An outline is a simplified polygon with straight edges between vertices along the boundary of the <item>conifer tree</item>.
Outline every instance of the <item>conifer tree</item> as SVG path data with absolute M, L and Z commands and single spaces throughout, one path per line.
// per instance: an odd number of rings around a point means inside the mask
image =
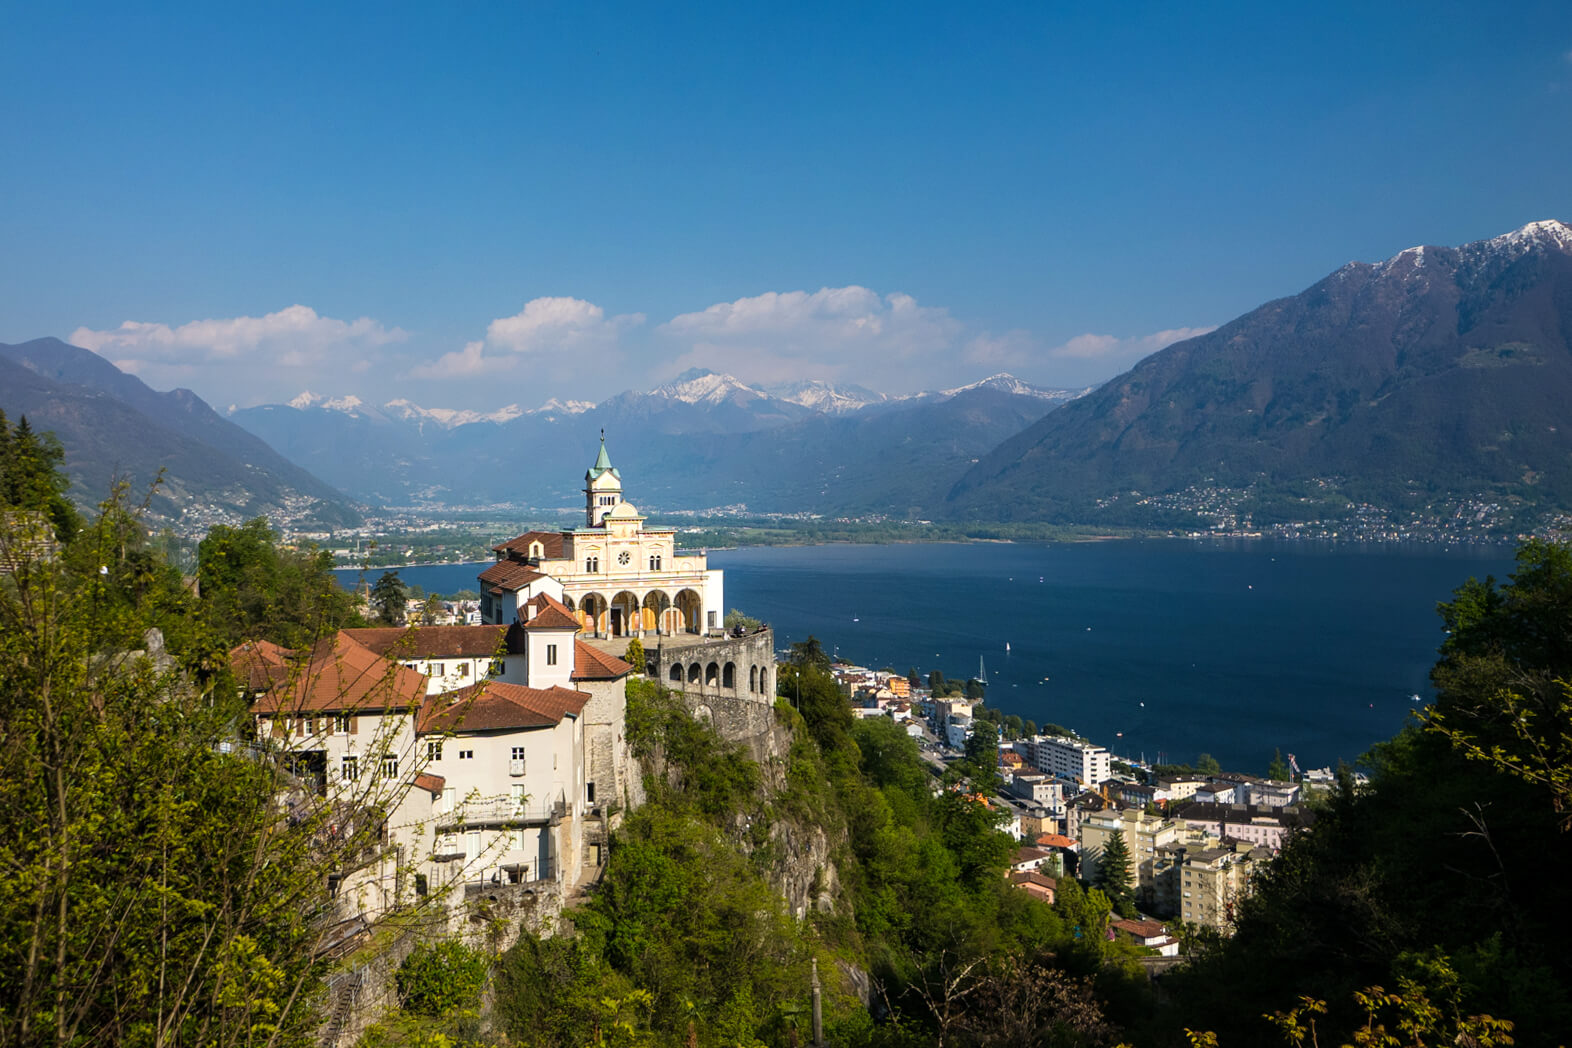
M 1105 894 L 1118 912 L 1123 916 L 1134 916 L 1134 895 L 1130 856 L 1123 832 L 1119 831 L 1111 835 L 1105 845 L 1093 884 Z

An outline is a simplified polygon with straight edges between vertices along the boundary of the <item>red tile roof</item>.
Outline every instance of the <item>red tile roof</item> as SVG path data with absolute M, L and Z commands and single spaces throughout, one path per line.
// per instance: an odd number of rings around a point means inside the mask
M 562 559 L 565 554 L 565 533 L 559 532 L 529 531 L 495 547 L 493 551 L 524 557 L 529 556 L 529 546 L 538 540 L 542 546 L 542 555 L 544 559 Z
M 1010 881 L 1015 884 L 1032 883 L 1056 889 L 1057 883 L 1056 879 L 1042 874 L 1036 871 L 1012 872 L 1009 876 Z
M 1152 920 L 1121 919 L 1112 920 L 1111 925 L 1115 928 L 1137 939 L 1152 939 L 1167 936 L 1167 931 L 1164 925 L 1160 922 Z
M 480 573 L 477 577 L 481 584 L 489 587 L 494 591 L 516 591 L 523 588 L 532 582 L 545 577 L 543 573 L 535 570 L 526 564 L 517 561 L 506 560 L 497 562 Z
M 581 641 L 575 640 L 574 651 L 574 665 L 571 680 L 611 680 L 620 678 L 634 671 L 634 667 L 623 660 L 599 650 Z
M 440 795 L 445 786 L 445 777 L 424 772 L 415 775 L 413 782 L 415 787 L 426 790 L 435 795 Z
M 578 716 L 592 696 L 585 693 L 564 688 L 536 689 L 495 681 L 484 681 L 459 690 L 431 697 L 422 709 L 417 727 L 419 733 L 442 732 L 462 733 L 547 727 L 558 724 L 566 716 Z
M 1052 903 L 1056 894 L 1057 886 L 1057 881 L 1053 878 L 1045 876 L 1034 871 L 1012 873 L 1009 878 L 1011 884 L 1045 900 Z
M 396 659 L 415 658 L 482 658 L 498 654 L 503 650 L 506 627 L 499 625 L 454 625 L 450 626 L 386 627 L 345 629 L 344 633 L 378 654 Z
M 267 690 L 284 682 L 288 677 L 291 652 L 276 643 L 266 640 L 246 641 L 230 651 L 230 670 L 247 692 Z
M 377 654 L 341 630 L 333 637 L 317 643 L 308 656 L 297 661 L 291 677 L 278 685 L 255 704 L 258 713 L 350 711 L 377 711 L 401 708 L 415 710 L 426 694 L 426 676 Z
M 528 615 L 522 624 L 525 629 L 549 629 L 578 631 L 581 627 L 578 621 L 565 605 L 548 594 L 543 593 L 537 595 L 527 603 Z
M 1051 853 L 1031 847 L 1019 847 L 1011 858 L 1011 866 L 1036 861 L 1044 861 L 1053 857 Z
M 1036 840 L 1037 846 L 1044 848 L 1065 848 L 1074 847 L 1076 843 L 1073 839 L 1061 834 L 1042 834 Z

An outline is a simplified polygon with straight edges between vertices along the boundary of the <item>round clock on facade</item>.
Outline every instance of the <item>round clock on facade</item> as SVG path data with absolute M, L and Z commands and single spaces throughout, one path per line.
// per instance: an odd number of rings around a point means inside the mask
M 625 566 L 629 564 L 631 560 L 631 553 L 625 550 L 619 554 L 618 559 L 619 564 Z

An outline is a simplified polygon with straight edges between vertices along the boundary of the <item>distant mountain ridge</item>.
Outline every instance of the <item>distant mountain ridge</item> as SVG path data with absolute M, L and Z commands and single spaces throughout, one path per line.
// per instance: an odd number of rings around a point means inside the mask
M 1572 493 L 1572 229 L 1557 221 L 1539 221 L 1498 237 L 1457 247 L 1415 246 L 1379 263 L 1349 263 L 1298 295 L 1268 303 L 1207 334 L 1169 346 L 1065 409 L 1052 413 L 982 458 L 948 494 L 947 513 L 964 518 L 999 508 L 1007 518 L 1117 522 L 1139 520 L 1138 498 L 1203 485 L 1229 486 L 1294 497 L 1329 478 L 1351 497 L 1398 506 L 1449 493 L 1568 507 Z
M 312 521 L 330 524 L 354 523 L 361 519 L 343 495 L 282 456 L 255 435 L 225 419 L 188 389 L 159 393 L 96 354 L 50 337 L 13 345 L 0 344 L 0 406 L 14 419 L 25 414 L 35 430 L 53 430 L 67 452 L 65 466 L 73 482 L 73 497 L 89 506 L 106 497 L 114 480 L 126 480 L 138 497 L 163 469 L 165 478 L 150 507 L 158 517 L 170 523 L 244 519 L 265 513 L 276 521 Z
M 942 498 L 943 491 L 972 461 L 1037 417 L 1085 391 L 1040 389 L 1003 374 L 955 389 L 897 397 L 813 380 L 767 390 L 706 369 L 692 369 L 649 391 L 626 391 L 597 404 L 550 402 L 529 412 L 510 408 L 490 414 L 424 408 L 402 400 L 372 408 L 353 396 L 331 399 L 304 393 L 289 404 L 234 410 L 230 418 L 272 444 L 279 452 L 368 501 L 386 505 L 575 504 L 578 467 L 559 468 L 593 456 L 597 430 L 607 429 L 618 465 L 640 478 L 629 494 L 672 509 L 741 504 L 766 511 L 906 511 Z M 526 452 L 531 462 L 553 465 L 521 473 L 513 464 Z M 914 473 L 909 478 L 894 466 L 907 460 Z M 944 487 L 931 491 L 936 476 Z

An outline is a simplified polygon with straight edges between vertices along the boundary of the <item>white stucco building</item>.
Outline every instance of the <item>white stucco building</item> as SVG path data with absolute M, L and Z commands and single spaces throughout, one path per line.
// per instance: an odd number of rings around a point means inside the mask
M 346 874 L 339 888 L 352 910 L 373 916 L 417 895 L 482 883 L 556 882 L 566 891 L 584 874 L 589 820 L 606 802 L 636 803 L 639 795 L 626 742 L 624 683 L 632 667 L 577 640 L 578 622 L 562 603 L 541 593 L 522 606 L 522 619 L 508 626 L 343 630 L 307 651 L 293 652 L 265 642 L 243 645 L 232 652 L 232 664 L 252 703 L 260 738 L 285 746 L 300 777 L 347 815 L 378 818 L 391 845 L 377 862 Z
M 1088 788 L 1095 788 L 1111 777 L 1111 756 L 1106 749 L 1081 739 L 1038 736 L 1015 746 L 1036 768 L 1047 774 L 1075 781 Z

